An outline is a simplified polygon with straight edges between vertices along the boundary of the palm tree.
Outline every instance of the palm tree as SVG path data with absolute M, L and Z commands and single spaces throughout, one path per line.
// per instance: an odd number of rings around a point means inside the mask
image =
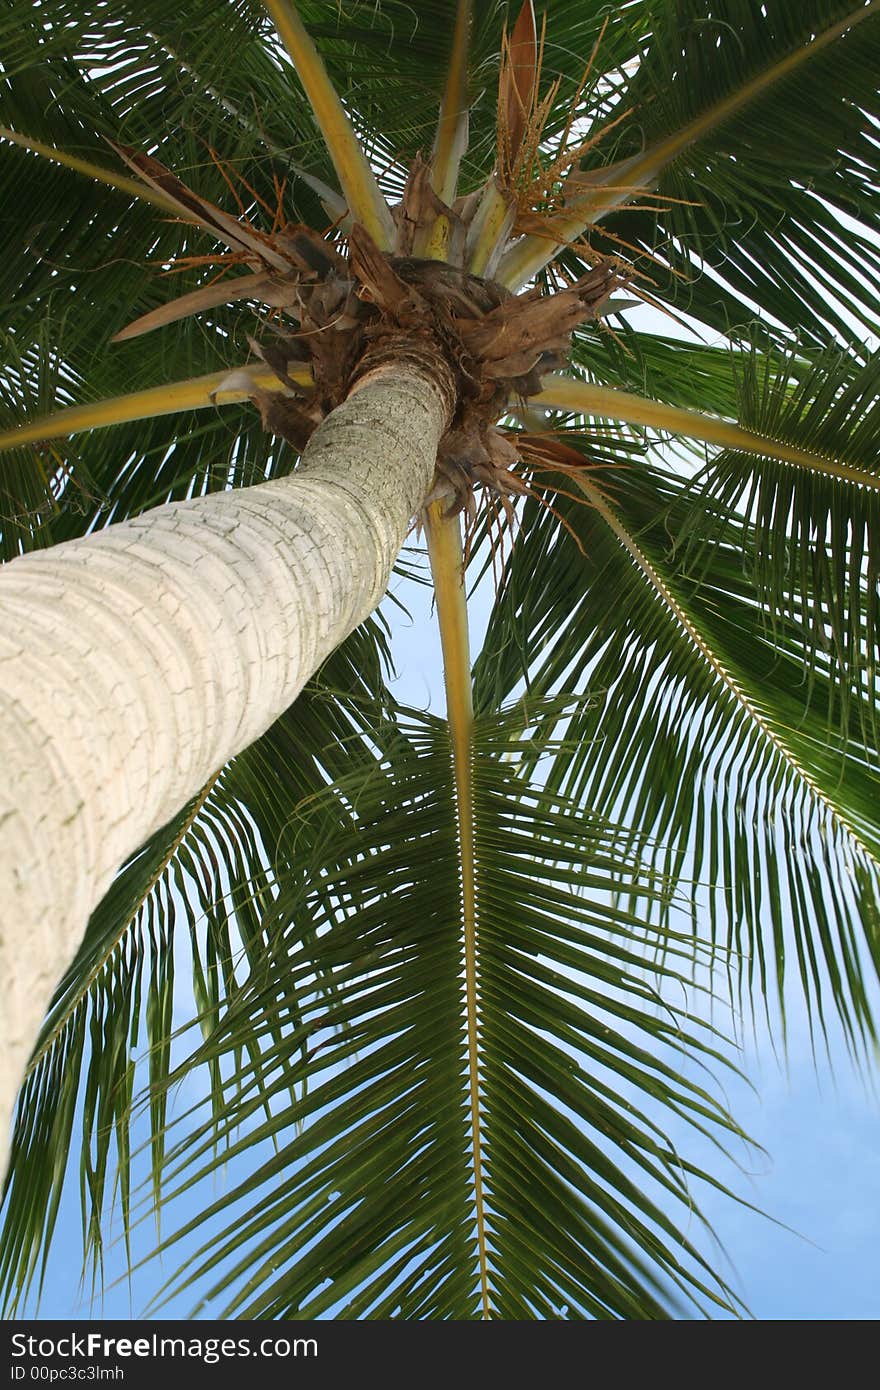
M 9 1309 L 40 1277 L 69 1163 L 79 1165 L 87 1259 L 101 1269 L 103 1220 L 116 1193 L 127 1238 L 145 1203 L 165 1203 L 160 1251 L 180 1258 L 169 1287 L 209 1299 L 224 1317 L 662 1317 L 740 1307 L 690 1228 L 702 1173 L 666 1134 L 682 1120 L 726 1146 L 740 1136 L 710 1077 L 731 1058 L 710 1001 L 725 995 L 740 1016 L 804 998 L 819 1038 L 835 1015 L 854 1054 L 873 1045 L 872 983 L 878 962 L 877 636 L 878 361 L 866 345 L 876 325 L 878 0 L 634 0 L 623 6 L 558 0 L 536 24 L 530 4 L 246 1 L 105 5 L 47 0 L 4 21 L 2 95 L 5 188 L 3 513 L 4 697 L 4 1048 L 18 1096 L 0 1270 Z M 447 717 L 401 707 L 387 688 L 388 637 L 376 609 L 413 517 L 425 529 L 444 659 Z M 496 589 L 482 651 L 469 658 L 466 591 L 481 572 Z M 175 1010 L 175 974 L 188 949 L 195 1019 Z M 633 327 L 642 300 L 665 310 L 669 331 Z M 144 1147 L 147 1196 L 132 1190 L 132 1150 Z M 227 1190 L 186 1207 L 225 1163 Z

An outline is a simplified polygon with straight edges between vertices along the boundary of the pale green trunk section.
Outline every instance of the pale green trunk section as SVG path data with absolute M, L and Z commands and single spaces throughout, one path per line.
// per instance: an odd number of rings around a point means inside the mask
M 296 475 L 249 489 L 163 507 L 87 538 L 13 560 L 0 571 L 0 976 L 3 992 L 0 1036 L 0 1169 L 17 1088 L 53 991 L 81 939 L 88 918 L 122 861 L 183 806 L 227 760 L 255 740 L 290 703 L 323 660 L 379 603 L 409 525 L 429 489 L 449 406 L 442 386 L 408 365 L 372 372 L 314 433 Z

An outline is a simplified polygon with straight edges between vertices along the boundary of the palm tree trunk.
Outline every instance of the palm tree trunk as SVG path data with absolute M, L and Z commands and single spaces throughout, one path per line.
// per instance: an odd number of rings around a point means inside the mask
M 252 488 L 169 505 L 87 537 L 15 559 L 0 572 L 0 981 L 4 990 L 0 1034 L 0 1150 L 5 1150 L 9 1119 L 20 1079 L 57 981 L 78 947 L 88 919 L 122 861 L 182 807 L 230 758 L 254 741 L 283 712 L 324 659 L 379 603 L 413 515 L 419 510 L 432 481 L 437 445 L 452 413 L 448 372 L 423 350 L 371 370 L 313 434 L 296 474 Z

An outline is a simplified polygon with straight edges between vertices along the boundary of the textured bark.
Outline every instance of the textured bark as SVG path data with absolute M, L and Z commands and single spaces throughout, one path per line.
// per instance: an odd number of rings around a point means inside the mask
M 257 738 L 289 704 L 322 661 L 380 601 L 406 531 L 432 483 L 437 447 L 451 413 L 451 377 L 409 357 L 404 365 L 372 369 L 315 432 L 295 475 L 246 490 L 166 506 L 84 539 L 12 560 L 0 573 L 0 975 L 3 991 L 0 1044 L 0 1159 L 3 1163 L 11 1106 L 54 988 L 81 940 L 87 920 L 123 860 L 185 804 L 226 761 Z

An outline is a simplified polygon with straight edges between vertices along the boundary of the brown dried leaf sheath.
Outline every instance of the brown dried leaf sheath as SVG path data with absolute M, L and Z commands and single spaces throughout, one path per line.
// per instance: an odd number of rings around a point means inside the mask
M 410 254 L 418 236 L 442 214 L 450 219 L 450 246 L 463 252 L 466 228 L 477 202 L 461 199 L 455 210 L 447 207 L 430 186 L 429 166 L 416 159 L 395 217 L 398 244 L 394 256 L 381 251 L 365 228 L 356 224 L 347 235 L 347 258 L 340 246 L 301 225 L 285 224 L 267 233 L 228 215 L 191 191 L 152 157 L 117 146 L 125 161 L 153 186 L 175 200 L 185 217 L 194 219 L 233 249 L 228 262 L 249 264 L 253 273 L 200 288 L 130 324 L 118 337 L 127 339 L 185 316 L 243 297 L 257 299 L 282 312 L 291 325 L 249 340 L 256 355 L 275 373 L 283 390 L 253 395 L 265 428 L 284 437 L 300 452 L 323 417 L 346 397 L 354 381 L 378 361 L 423 349 L 454 372 L 458 405 L 449 430 L 440 446 L 433 497 L 449 497 L 451 508 L 473 514 L 473 489 L 481 484 L 501 500 L 530 489 L 511 470 L 520 457 L 517 447 L 494 428 L 512 398 L 524 400 L 541 389 L 541 374 L 560 366 L 568 354 L 571 332 L 577 324 L 598 314 L 621 279 L 612 261 L 600 262 L 576 283 L 553 295 L 535 288 L 517 297 L 499 284 L 444 261 L 422 259 Z M 526 32 L 525 6 L 511 38 L 507 79 L 511 104 L 531 104 L 536 74 L 522 56 L 534 41 Z M 291 377 L 290 366 L 310 362 L 315 387 L 307 392 Z

